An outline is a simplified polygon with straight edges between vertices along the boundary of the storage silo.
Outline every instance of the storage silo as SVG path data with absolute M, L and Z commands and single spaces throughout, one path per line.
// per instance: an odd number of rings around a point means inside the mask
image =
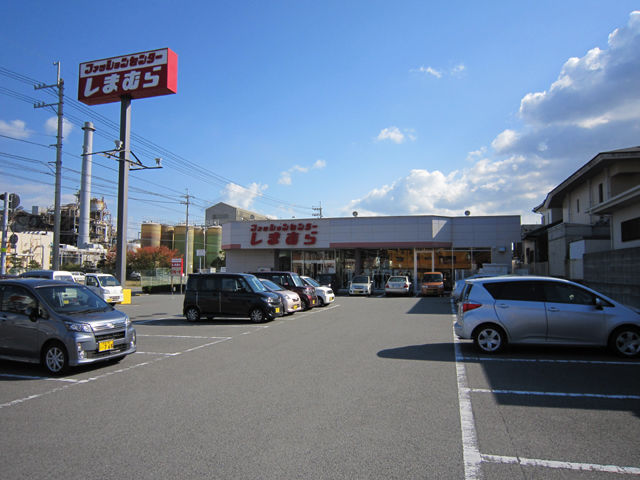
M 174 226 L 170 225 L 163 224 L 161 227 L 161 234 L 160 245 L 165 246 L 170 249 L 174 249 Z
M 194 227 L 194 242 L 193 267 L 193 271 L 197 271 L 201 268 L 206 268 L 205 262 L 205 258 L 197 256 L 198 250 L 205 250 L 205 233 L 204 228 L 200 227 Z
M 193 246 L 194 236 L 194 229 L 190 228 L 188 231 L 188 239 L 186 235 L 186 225 L 179 225 L 174 227 L 174 247 L 185 259 L 185 239 L 188 247 L 187 257 L 183 263 L 184 267 L 183 271 L 186 274 L 194 272 L 192 266 L 193 266 L 194 250 Z
M 206 251 L 205 262 L 207 268 L 211 267 L 213 261 L 220 257 L 219 251 L 221 251 L 222 239 L 222 226 L 211 226 L 207 228 L 206 235 Z
M 141 226 L 141 247 L 160 247 L 161 231 L 161 225 L 153 222 L 143 223 Z

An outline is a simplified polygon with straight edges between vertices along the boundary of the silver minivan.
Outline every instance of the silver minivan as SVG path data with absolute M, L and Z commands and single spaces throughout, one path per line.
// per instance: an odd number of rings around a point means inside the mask
M 61 281 L 23 278 L 15 280 L 0 280 L 0 358 L 31 363 L 41 363 L 48 373 L 56 375 L 64 374 L 70 366 L 74 366 L 108 360 L 117 361 L 136 351 L 136 333 L 128 315 L 113 308 L 83 285 Z

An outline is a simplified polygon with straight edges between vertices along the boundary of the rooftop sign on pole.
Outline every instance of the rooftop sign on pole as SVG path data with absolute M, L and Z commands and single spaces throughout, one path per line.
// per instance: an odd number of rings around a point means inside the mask
M 178 59 L 177 54 L 170 49 L 167 48 L 82 63 L 80 64 L 79 75 L 78 100 L 88 105 L 96 105 L 108 103 L 119 102 L 124 95 L 134 99 L 165 95 L 177 93 L 177 67 Z

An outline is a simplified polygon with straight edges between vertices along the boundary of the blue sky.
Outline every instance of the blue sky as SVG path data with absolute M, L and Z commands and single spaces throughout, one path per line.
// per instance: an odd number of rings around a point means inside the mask
M 118 135 L 119 103 L 76 109 L 79 63 L 167 47 L 178 54 L 178 94 L 132 102 L 133 152 L 147 165 L 162 156 L 164 168 L 130 174 L 129 237 L 134 239 L 142 221 L 184 222 L 184 195 L 191 194 L 190 222 L 203 223 L 205 208 L 222 201 L 277 218 L 309 218 L 320 203 L 325 217 L 380 215 L 464 215 L 520 214 L 524 223 L 540 223 L 533 210 L 549 191 L 600 152 L 640 145 L 640 14 L 635 1 L 495 1 L 491 2 L 363 1 L 309 1 L 165 2 L 36 2 L 27 0 L 3 6 L 0 31 L 0 190 L 19 194 L 23 207 L 54 205 L 54 179 L 49 162 L 55 162 L 53 112 L 34 108 L 29 98 L 52 103 L 55 98 L 33 88 L 26 78 L 49 84 L 56 83 L 56 61 L 61 63 L 70 122 L 64 136 L 63 203 L 72 203 L 79 186 L 83 133 L 79 125 L 90 120 L 97 127 L 94 151 L 111 149 Z M 104 197 L 115 220 L 117 209 L 117 162 L 95 157 L 93 196 Z

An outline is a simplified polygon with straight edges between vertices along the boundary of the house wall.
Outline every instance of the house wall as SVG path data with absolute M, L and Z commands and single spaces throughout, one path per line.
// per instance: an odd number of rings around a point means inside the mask
M 640 265 L 640 247 L 617 250 L 584 254 L 584 284 L 589 287 L 619 302 L 631 307 L 640 308 L 640 275 L 638 275 L 638 265 Z

